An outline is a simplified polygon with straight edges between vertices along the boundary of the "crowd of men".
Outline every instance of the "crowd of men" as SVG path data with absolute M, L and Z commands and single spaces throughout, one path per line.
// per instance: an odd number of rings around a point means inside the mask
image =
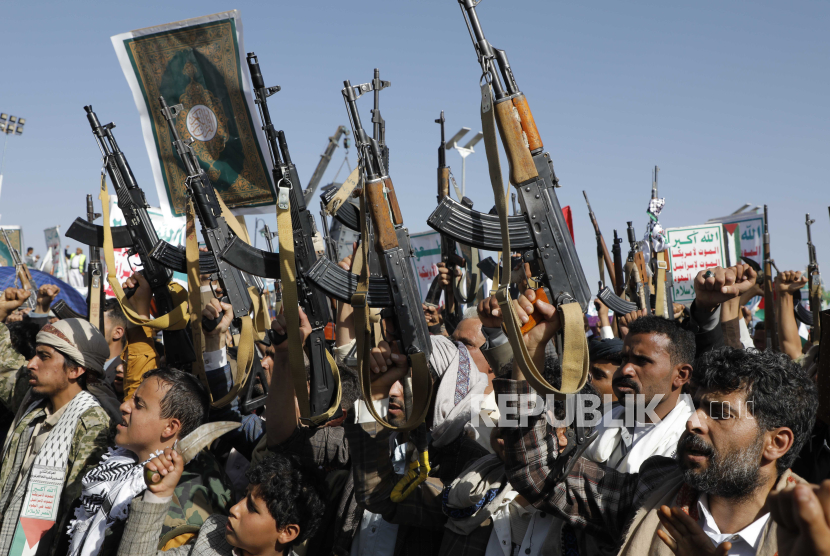
M 238 556 L 307 555 L 497 555 L 830 554 L 830 399 L 827 395 L 829 354 L 814 337 L 802 345 L 792 309 L 777 312 L 780 352 L 767 349 L 743 308 L 748 299 L 759 294 L 755 271 L 747 265 L 701 271 L 694 280 L 696 298 L 689 308 L 675 304 L 673 321 L 641 310 L 609 318 L 609 310 L 597 299 L 599 324 L 584 330 L 589 337 L 590 379 L 577 397 L 539 402 L 511 351 L 503 349 L 502 310 L 493 296 L 468 309 L 454 326 L 433 307 L 423 307 L 431 331 L 433 396 L 427 417 L 429 477 L 401 499 L 392 493 L 417 456 L 404 436 L 378 424 L 369 410 L 369 404 L 393 425 L 407 421 L 409 359 L 383 340 L 371 350 L 371 399 L 363 399 L 353 357 L 355 322 L 352 306 L 337 302 L 333 354 L 341 373 L 341 416 L 315 427 L 301 421 L 292 383 L 287 341 L 255 345 L 268 385 L 265 407 L 245 412 L 239 398 L 218 409 L 210 403 L 230 393 L 236 373 L 231 306 L 215 298 L 204 306 L 203 316 L 221 321 L 203 340 L 204 379 L 165 364 L 164 348 L 152 329 L 132 324 L 115 298 L 104 303 L 103 331 L 82 319 L 56 319 L 49 310 L 60 289 L 52 285 L 40 287 L 34 312 L 20 309 L 30 292 L 9 287 L 0 300 L 0 428 L 4 437 L 0 475 L 0 555 L 65 556 L 178 554 Z M 557 309 L 528 288 L 513 301 L 519 320 L 538 322 L 523 337 L 527 353 L 551 385 L 562 384 L 562 367 L 554 339 L 563 326 Z M 239 425 L 194 456 L 179 445 L 201 425 L 230 420 Z M 129 302 L 140 318 L 153 316 L 153 294 L 139 272 L 124 285 L 136 288 Z M 806 282 L 800 271 L 779 272 L 775 284 L 779 307 L 792 307 L 792 295 Z M 593 423 L 567 417 L 591 399 L 606 400 Z M 440 264 L 438 279 L 450 296 L 454 277 Z M 277 339 L 287 330 L 282 312 L 270 322 Z M 300 310 L 300 335 L 304 343 L 312 327 Z M 339 263 L 350 270 L 351 257 Z

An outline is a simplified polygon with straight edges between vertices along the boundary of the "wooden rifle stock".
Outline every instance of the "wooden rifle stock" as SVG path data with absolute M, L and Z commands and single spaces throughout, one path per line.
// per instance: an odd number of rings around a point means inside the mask
M 529 150 L 532 152 L 543 148 L 543 144 L 541 139 L 533 117 L 528 105 L 526 97 L 520 93 L 512 98 L 513 104 L 516 109 L 521 125 L 522 129 L 525 134 L 526 139 Z
M 439 167 L 437 171 L 438 187 L 438 199 L 439 201 L 445 197 L 449 196 L 449 179 L 450 167 Z
M 510 180 L 514 185 L 518 185 L 537 177 L 538 175 L 518 113 L 510 99 L 504 99 L 495 103 L 495 115 L 497 124 L 509 165 L 510 173 Z
M 365 184 L 369 203 L 367 210 L 370 212 L 375 233 L 376 245 L 382 251 L 398 247 L 398 241 L 394 226 L 390 214 L 390 204 L 384 195 L 384 179 L 378 179 Z
M 403 219 L 401 211 L 398 204 L 396 194 L 392 183 L 391 178 L 387 177 L 382 179 L 386 189 L 386 193 L 389 207 L 391 211 L 393 221 L 395 225 L 399 226 L 403 224 Z

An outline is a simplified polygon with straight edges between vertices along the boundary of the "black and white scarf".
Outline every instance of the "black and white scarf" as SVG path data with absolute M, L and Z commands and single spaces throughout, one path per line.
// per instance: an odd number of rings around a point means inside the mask
M 155 452 L 144 463 L 138 463 L 138 458 L 134 453 L 124 448 L 110 448 L 100 464 L 88 472 L 82 480 L 81 506 L 75 511 L 75 519 L 70 522 L 68 533 L 71 538 L 68 556 L 96 556 L 100 550 L 106 531 L 115 521 L 125 521 L 128 517 L 131 500 L 146 490 L 143 474 L 144 464 L 163 452 Z

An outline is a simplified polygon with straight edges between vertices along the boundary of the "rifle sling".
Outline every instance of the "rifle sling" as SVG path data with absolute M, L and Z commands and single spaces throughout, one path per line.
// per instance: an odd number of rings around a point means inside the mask
M 357 166 L 350 174 L 326 206 L 325 209 L 329 215 L 334 216 L 339 208 L 346 202 L 359 182 L 359 166 Z
M 291 371 L 293 386 L 302 420 L 316 426 L 328 421 L 341 405 L 341 388 L 339 371 L 335 361 L 326 348 L 325 352 L 337 390 L 331 405 L 324 413 L 314 416 L 310 415 L 310 406 L 303 350 L 303 343 L 300 334 L 299 306 L 296 279 L 297 275 L 294 245 L 294 237 L 289 196 L 285 194 L 285 203 L 283 207 L 278 200 L 276 211 L 277 219 L 283 308 L 287 327 L 289 364 Z
M 104 333 L 101 318 L 101 308 L 102 277 L 100 271 L 100 264 L 96 265 L 94 271 L 90 264 L 88 294 L 89 298 L 88 303 L 88 319 L 90 323 Z
M 669 319 L 673 318 L 673 307 L 670 312 L 667 306 L 666 291 L 666 273 L 667 267 L 665 250 L 656 254 L 657 270 L 655 278 L 655 309 L 654 314 Z
M 351 301 L 354 310 L 356 349 L 356 356 L 358 363 L 361 392 L 367 409 L 374 419 L 383 427 L 395 431 L 403 432 L 413 430 L 423 422 L 428 411 L 432 394 L 432 385 L 431 376 L 426 356 L 423 352 L 409 355 L 412 371 L 412 409 L 407 408 L 408 418 L 400 428 L 390 424 L 376 412 L 372 399 L 371 387 L 372 375 L 369 365 L 371 342 L 367 341 L 371 334 L 371 325 L 367 300 L 369 284 L 368 245 L 366 240 L 369 236 L 366 227 L 366 190 L 364 186 L 360 201 L 361 242 L 362 258 L 360 266 L 360 279 Z
M 503 316 L 503 326 L 514 353 L 514 357 L 529 384 L 541 395 L 576 393 L 587 383 L 589 366 L 587 340 L 585 334 L 581 307 L 577 302 L 558 304 L 557 309 L 560 313 L 560 319 L 563 323 L 563 343 L 561 388 L 557 389 L 548 383 L 536 367 L 528 351 L 520 331 L 521 326 L 509 293 L 510 272 L 506 267 L 501 274 L 499 287 L 495 295 Z M 510 260 L 510 242 L 508 222 L 507 195 L 503 185 L 496 134 L 496 126 L 492 93 L 489 83 L 485 83 L 482 87 L 481 118 L 489 170 L 496 206 L 499 215 L 503 245 L 502 250 L 506 266 Z
M 179 285 L 172 281 L 167 285 L 173 301 L 173 310 L 155 319 L 147 319 L 139 315 L 131 305 L 117 279 L 109 214 L 109 198 L 105 176 L 102 172 L 99 198 L 102 204 L 104 236 L 103 249 L 107 270 L 107 278 L 120 305 L 127 319 L 134 324 L 162 330 L 180 330 L 185 328 L 189 318 L 187 305 L 188 301 L 187 292 Z

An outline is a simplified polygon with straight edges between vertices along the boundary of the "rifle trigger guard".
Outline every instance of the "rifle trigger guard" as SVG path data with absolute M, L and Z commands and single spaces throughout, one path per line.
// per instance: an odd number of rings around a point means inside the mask
M 282 185 L 286 180 L 282 179 L 277 183 L 278 195 L 278 206 L 280 209 L 287 210 L 289 207 L 289 201 L 290 183 L 287 185 Z

